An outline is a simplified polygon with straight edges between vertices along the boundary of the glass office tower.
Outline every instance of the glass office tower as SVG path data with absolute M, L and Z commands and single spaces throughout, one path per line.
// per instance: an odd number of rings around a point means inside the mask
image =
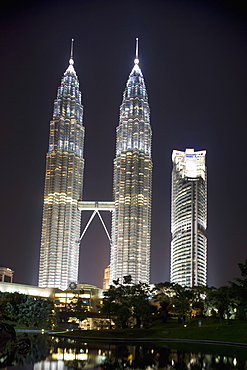
M 186 149 L 185 152 L 173 150 L 172 157 L 173 164 L 172 179 L 171 219 L 171 231 L 172 235 L 171 250 L 171 282 L 190 287 L 207 284 L 207 239 L 206 235 L 207 221 L 207 181 L 206 158 L 206 151 L 199 151 L 195 152 L 194 149 Z
M 119 124 L 116 130 L 116 156 L 114 162 L 113 199 L 115 203 L 115 209 L 112 220 L 112 239 L 110 263 L 110 282 L 117 279 L 122 283 L 123 276 L 131 275 L 133 284 L 141 282 L 149 283 L 150 267 L 150 243 L 151 221 L 151 190 L 152 170 L 151 147 L 151 139 L 152 133 L 150 123 L 150 112 L 147 93 L 143 76 L 139 66 L 138 51 L 138 46 L 134 62 L 134 66 L 129 76 L 123 95 L 123 100 L 120 109 L 120 115 Z
M 69 61 L 69 65 L 62 78 L 60 87 L 58 88 L 57 97 L 54 103 L 53 118 L 50 123 L 49 149 L 46 158 L 46 168 L 43 213 L 41 244 L 40 250 L 39 287 L 55 287 L 65 290 L 71 282 L 77 282 L 78 276 L 80 227 L 81 213 L 77 207 L 78 200 L 82 198 L 83 179 L 84 161 L 83 157 L 84 141 L 83 108 L 81 102 L 81 93 L 79 90 L 79 82 L 74 67 L 73 57 L 71 52 L 71 57 Z

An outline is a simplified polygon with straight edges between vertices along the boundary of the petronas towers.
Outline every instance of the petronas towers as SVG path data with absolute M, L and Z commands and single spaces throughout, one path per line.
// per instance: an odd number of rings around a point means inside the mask
M 41 242 L 40 252 L 39 287 L 56 287 L 64 290 L 72 283 L 77 282 L 78 277 L 81 213 L 78 202 L 82 199 L 84 160 L 83 154 L 84 143 L 83 108 L 81 102 L 81 95 L 78 78 L 74 69 L 73 52 L 71 52 L 69 66 L 65 72 L 60 85 L 54 105 L 53 117 L 50 123 L 49 149 L 46 158 L 46 168 Z M 110 262 L 110 281 L 118 279 L 122 281 L 123 276 L 131 275 L 133 283 L 144 282 L 149 284 L 150 266 L 151 199 L 151 184 L 152 174 L 150 114 L 147 93 L 142 73 L 139 64 L 137 44 L 134 66 L 129 76 L 123 95 L 123 99 L 120 109 L 120 115 L 119 124 L 116 130 L 116 156 L 114 160 L 113 202 L 108 202 L 112 215 L 112 224 Z M 102 203 L 94 201 L 92 209 L 96 209 Z
M 50 123 L 49 149 L 46 158 L 46 167 L 44 197 L 42 230 L 40 254 L 39 287 L 57 287 L 63 289 L 68 288 L 69 283 L 77 280 L 79 263 L 79 245 L 81 213 L 78 209 L 77 203 L 82 196 L 84 162 L 83 155 L 84 141 L 83 108 L 81 104 L 81 93 L 79 90 L 79 82 L 73 64 L 74 64 L 72 53 L 68 66 L 61 81 L 61 86 L 58 88 L 57 97 L 54 103 L 53 118 Z
M 115 279 L 120 278 L 121 282 L 123 276 L 131 275 L 133 283 L 137 284 L 139 281 L 149 283 L 150 257 L 151 196 L 152 165 L 151 152 L 151 139 L 152 133 L 150 123 L 150 113 L 147 94 L 143 76 L 139 64 L 138 54 L 136 57 L 133 68 L 131 72 L 124 91 L 122 104 L 120 108 L 120 114 L 119 125 L 116 131 L 116 156 L 114 164 L 113 196 L 115 204 L 115 212 L 113 213 L 112 232 L 111 265 L 111 279 Z

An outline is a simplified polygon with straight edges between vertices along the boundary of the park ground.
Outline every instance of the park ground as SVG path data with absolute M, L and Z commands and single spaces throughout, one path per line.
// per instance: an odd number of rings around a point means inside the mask
M 124 340 L 169 340 L 173 339 L 209 342 L 239 343 L 247 346 L 247 321 L 235 320 L 229 320 L 225 321 L 218 319 L 207 318 L 203 319 L 196 319 L 184 324 L 174 320 L 164 323 L 157 321 L 148 329 L 139 329 L 135 328 L 131 329 L 97 330 L 98 331 L 90 330 L 85 331 L 83 330 L 74 330 L 61 334 L 64 336 L 93 339 Z

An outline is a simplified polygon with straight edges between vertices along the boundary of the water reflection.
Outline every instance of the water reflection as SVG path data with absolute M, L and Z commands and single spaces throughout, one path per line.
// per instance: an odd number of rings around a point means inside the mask
M 0 346 L 0 367 L 8 369 L 10 365 L 12 370 L 23 369 L 28 365 L 28 369 L 41 370 L 92 369 L 124 369 L 126 370 L 131 369 L 135 370 L 140 369 L 161 369 L 165 370 L 178 369 L 202 369 L 209 370 L 218 369 L 222 370 L 226 369 L 247 370 L 247 359 L 246 348 L 199 345 L 195 344 L 191 345 L 184 343 L 159 343 L 119 344 L 91 342 L 86 343 L 80 340 L 67 339 L 63 338 L 53 338 L 43 335 L 37 335 L 29 336 L 25 335 L 14 341 L 7 341 L 4 346 Z
M 17 365 L 21 367 L 28 364 L 32 365 L 37 362 L 44 361 L 50 355 L 50 351 L 52 346 L 52 342 L 51 338 L 41 335 L 37 335 L 33 336 L 25 334 L 13 338 L 5 336 L 0 336 L 0 368 L 6 368 L 9 366 Z

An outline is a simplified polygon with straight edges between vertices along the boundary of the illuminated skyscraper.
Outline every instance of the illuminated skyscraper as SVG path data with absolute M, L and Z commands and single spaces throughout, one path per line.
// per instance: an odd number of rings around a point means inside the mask
M 122 276 L 131 275 L 132 279 L 132 283 L 144 282 L 149 284 L 150 264 L 150 242 L 151 220 L 151 190 L 152 170 L 151 147 L 151 139 L 150 112 L 147 93 L 143 76 L 139 66 L 138 51 L 138 43 L 136 49 L 136 57 L 134 61 L 134 66 L 129 76 L 123 95 L 123 100 L 120 109 L 120 115 L 119 124 L 116 130 L 116 157 L 114 161 L 113 198 L 115 205 L 115 209 L 112 220 L 112 239 L 110 267 L 110 281 L 118 279 L 122 282 Z
M 60 87 L 58 88 L 57 97 L 54 103 L 53 117 L 50 123 L 50 127 L 49 148 L 46 157 L 46 168 L 43 213 L 42 232 L 40 253 L 39 282 L 39 287 L 57 287 L 63 290 L 67 288 L 70 282 L 77 282 L 78 277 L 79 255 L 79 246 L 81 213 L 78 209 L 78 200 L 82 198 L 83 178 L 84 162 L 83 155 L 84 141 L 83 108 L 81 102 L 81 93 L 79 90 L 79 82 L 74 67 L 72 48 L 71 49 L 71 57 L 69 61 L 69 65 L 62 78 Z
M 200 151 L 194 152 L 194 149 L 186 149 L 185 152 L 174 150 L 172 154 L 173 167 L 172 176 L 171 224 L 172 241 L 171 244 L 171 282 L 190 287 L 207 284 L 207 239 L 206 235 L 207 221 L 207 181 L 206 158 L 206 151 Z

